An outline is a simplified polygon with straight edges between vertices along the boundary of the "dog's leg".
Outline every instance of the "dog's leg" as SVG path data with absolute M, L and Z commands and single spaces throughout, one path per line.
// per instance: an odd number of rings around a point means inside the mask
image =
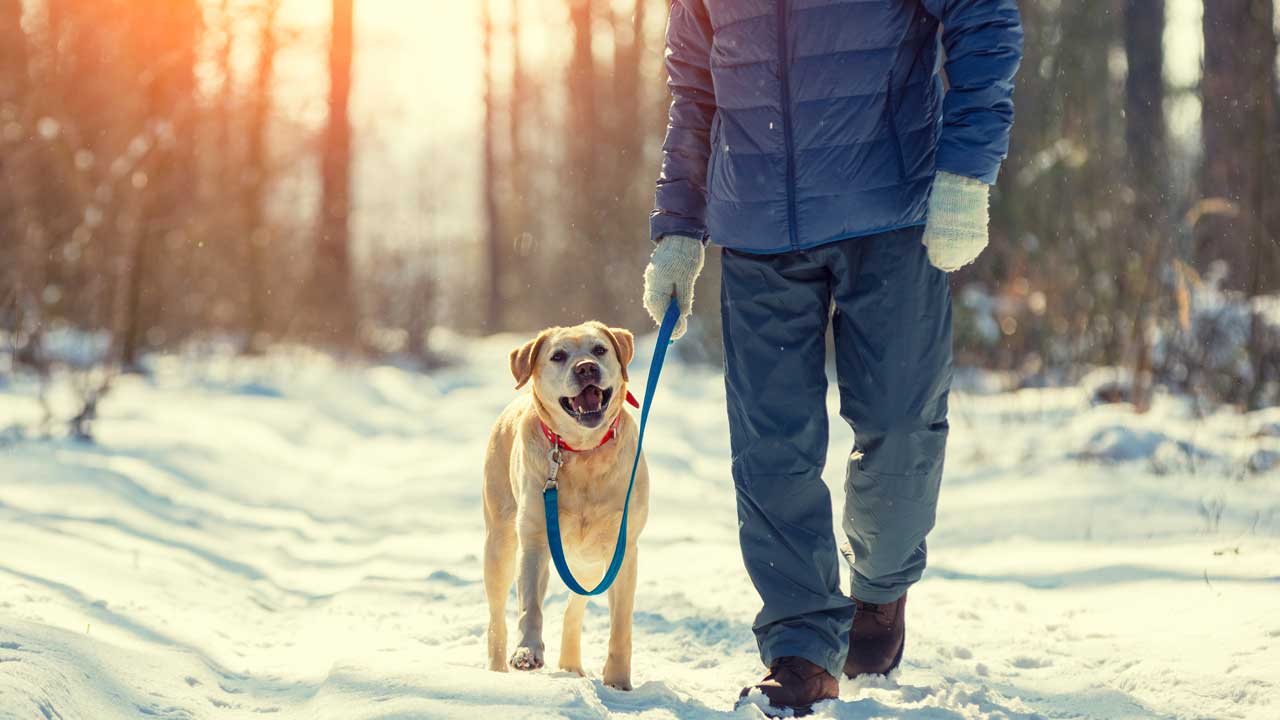
M 515 574 L 516 537 L 513 518 L 490 520 L 486 518 L 487 529 L 484 552 L 484 584 L 489 607 L 488 646 L 489 670 L 505 672 L 507 668 L 507 630 L 505 612 L 506 602 Z
M 632 619 L 637 578 L 637 546 L 633 543 L 626 548 L 626 557 L 614 584 L 608 591 L 610 611 L 610 634 L 607 660 L 604 667 L 603 678 L 605 684 L 623 690 L 632 690 L 630 678 L 632 642 Z
M 589 598 L 570 592 L 564 618 L 559 663 L 560 669 L 580 675 L 585 675 L 582 667 L 581 654 L 581 635 L 584 612 Z
M 541 537 L 522 538 L 520 543 L 517 588 L 520 613 L 518 624 L 520 635 L 519 644 L 510 661 L 512 667 L 519 670 L 534 670 L 544 666 L 544 644 L 542 638 L 542 607 L 549 579 L 549 555 L 545 538 Z

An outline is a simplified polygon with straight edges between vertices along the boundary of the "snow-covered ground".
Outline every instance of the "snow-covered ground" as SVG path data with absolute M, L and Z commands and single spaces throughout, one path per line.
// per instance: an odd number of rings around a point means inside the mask
M 755 718 L 756 708 L 731 709 L 739 688 L 761 674 L 749 627 L 758 603 L 739 562 L 721 378 L 709 369 L 670 364 L 654 413 L 648 455 L 653 479 L 650 520 L 641 544 L 632 693 L 600 684 L 608 615 L 599 601 L 589 607 L 584 642 L 588 679 L 551 671 L 497 674 L 484 671 L 485 604 L 481 581 L 480 462 L 489 424 L 512 395 L 505 354 L 520 338 L 499 337 L 457 345 L 465 363 L 427 376 L 389 367 L 345 367 L 313 354 L 282 352 L 258 359 L 158 357 L 151 377 L 120 380 L 103 405 L 95 442 L 21 439 L 11 426 L 31 426 L 41 417 L 31 380 L 0 384 L 0 717 L 69 720 L 123 718 L 509 718 L 520 717 Z M 928 575 L 912 592 L 905 666 L 890 679 L 842 683 L 841 700 L 818 706 L 818 716 L 841 718 L 1277 718 L 1280 709 L 1280 408 L 1244 416 L 1227 411 L 1197 422 L 1182 401 L 1162 397 L 1145 417 L 1118 406 L 1090 407 L 1084 388 L 994 394 L 955 393 L 946 481 Z M 828 477 L 839 508 L 848 429 L 835 421 Z M 554 660 L 566 591 L 554 576 L 548 600 L 548 656 Z M 50 396 L 63 409 L 65 385 Z

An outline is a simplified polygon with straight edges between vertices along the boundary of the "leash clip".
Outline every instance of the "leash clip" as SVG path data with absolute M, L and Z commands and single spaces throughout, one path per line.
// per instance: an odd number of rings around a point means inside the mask
M 549 491 L 557 488 L 557 478 L 559 469 L 563 462 L 563 453 L 557 441 L 552 446 L 548 454 L 549 468 L 549 476 L 544 486 L 544 494 Z

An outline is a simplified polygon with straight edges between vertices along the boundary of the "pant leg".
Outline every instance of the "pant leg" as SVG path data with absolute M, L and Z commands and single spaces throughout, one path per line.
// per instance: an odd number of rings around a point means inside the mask
M 855 445 L 847 466 L 844 528 L 853 550 L 852 591 L 859 600 L 877 603 L 893 602 L 922 576 L 926 561 L 926 536 L 934 525 L 948 429 L 947 400 L 952 374 L 951 301 L 947 275 L 931 265 L 920 239 L 924 229 L 916 227 L 830 245 L 836 310 L 833 319 L 842 416 L 855 431 Z
M 722 304 L 726 390 L 742 553 L 746 569 L 764 604 L 753 626 L 763 661 L 768 665 L 781 656 L 801 656 L 837 675 L 843 664 L 853 612 L 852 601 L 841 592 L 829 492 L 821 477 L 828 443 L 824 338 L 830 309 L 830 274 L 808 254 L 752 255 L 723 251 Z

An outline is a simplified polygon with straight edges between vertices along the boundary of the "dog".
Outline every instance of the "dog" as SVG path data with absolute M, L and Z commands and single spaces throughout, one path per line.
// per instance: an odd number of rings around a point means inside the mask
M 562 541 L 569 569 L 585 588 L 598 584 L 614 553 L 638 437 L 638 425 L 622 406 L 629 400 L 627 367 L 634 354 L 634 335 L 627 330 L 590 322 L 572 327 L 547 329 L 510 353 L 510 368 L 518 389 L 531 387 L 506 407 L 494 425 L 485 455 L 483 500 L 485 523 L 484 582 L 490 613 L 487 637 L 489 670 L 505 672 L 508 666 L 524 672 L 544 667 L 543 604 L 549 577 L 549 553 L 543 495 L 551 470 L 553 442 L 562 448 L 557 480 Z M 613 688 L 631 690 L 632 617 L 637 576 L 637 539 L 647 520 L 649 479 L 644 458 L 640 459 L 631 500 L 624 561 L 614 583 L 607 591 L 610 614 L 610 634 L 602 681 Z M 581 628 L 588 597 L 570 593 L 565 613 L 558 668 L 582 676 Z M 512 581 L 516 581 L 519 616 L 517 646 L 508 660 L 505 609 Z

